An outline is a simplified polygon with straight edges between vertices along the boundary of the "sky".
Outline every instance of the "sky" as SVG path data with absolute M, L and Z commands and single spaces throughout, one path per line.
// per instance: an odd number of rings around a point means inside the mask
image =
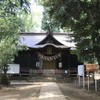
M 35 31 L 36 31 L 40 32 L 41 30 L 41 23 L 42 25 L 41 21 L 42 23 L 43 13 L 43 6 L 39 5 L 38 4 L 33 1 L 35 0 L 31 0 L 31 6 L 30 6 L 32 14 L 34 18 L 33 20 L 38 24 L 36 28 L 35 27 Z
M 38 0 L 33 0 L 31 0 L 30 3 L 31 3 L 30 7 L 31 9 L 32 15 L 34 18 L 33 17 L 33 22 L 37 23 L 36 27 L 35 25 L 35 30 L 33 31 L 38 32 L 44 32 L 41 28 L 42 23 L 43 13 L 44 9 L 42 5 L 38 5 L 40 4 L 36 3 L 36 1 L 38 2 Z M 63 29 L 60 29 L 60 32 L 64 32 Z

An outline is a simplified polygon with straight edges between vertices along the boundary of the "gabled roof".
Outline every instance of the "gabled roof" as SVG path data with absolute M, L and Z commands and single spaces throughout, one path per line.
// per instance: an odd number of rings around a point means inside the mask
M 65 34 L 67 33 L 55 33 L 51 34 L 43 33 L 44 32 L 40 33 L 27 32 L 23 32 L 21 33 L 20 34 L 20 43 L 21 45 L 25 45 L 30 48 L 42 48 L 48 45 L 51 45 L 56 47 L 57 48 L 71 48 L 75 47 L 75 43 L 72 43 L 67 40 L 71 40 L 70 39 L 68 35 Z M 50 41 L 51 40 L 53 41 Z
M 47 35 L 43 40 L 36 44 L 37 45 L 49 44 L 47 43 L 51 44 L 49 43 L 56 45 L 65 45 L 61 43 L 53 37 L 53 33 L 47 33 Z

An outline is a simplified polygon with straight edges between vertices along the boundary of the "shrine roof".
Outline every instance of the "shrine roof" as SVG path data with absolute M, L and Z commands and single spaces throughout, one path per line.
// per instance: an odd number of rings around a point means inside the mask
M 66 48 L 70 48 L 70 47 L 63 45 L 56 45 L 51 43 L 48 43 L 40 45 L 35 45 L 34 48 L 43 48 L 47 46 L 52 46 L 56 48 L 64 48 L 62 49 Z M 32 48 L 31 46 L 30 48 Z
M 43 40 L 44 42 L 47 37 L 47 33 L 39 33 L 27 32 L 23 32 L 21 33 L 20 34 L 20 44 L 23 45 L 24 45 L 30 48 L 41 48 L 46 46 L 47 45 L 51 45 L 56 47 L 57 48 L 75 48 L 75 43 L 71 42 L 69 42 L 70 38 L 67 34 L 68 33 L 53 33 L 53 37 L 57 42 L 58 40 L 59 45 L 54 44 L 50 43 L 47 43 L 43 44 Z

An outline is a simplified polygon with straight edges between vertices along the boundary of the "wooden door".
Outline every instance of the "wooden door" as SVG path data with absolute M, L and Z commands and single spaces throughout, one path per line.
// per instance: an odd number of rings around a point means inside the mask
M 56 63 L 56 61 L 55 60 L 51 61 L 45 61 L 44 59 L 43 64 L 43 69 L 55 69 Z

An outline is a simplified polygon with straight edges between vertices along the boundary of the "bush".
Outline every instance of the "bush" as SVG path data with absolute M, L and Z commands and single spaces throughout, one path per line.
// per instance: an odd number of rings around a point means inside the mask
M 10 81 L 7 75 L 3 74 L 1 77 L 1 83 L 0 81 L 1 85 L 10 85 Z

